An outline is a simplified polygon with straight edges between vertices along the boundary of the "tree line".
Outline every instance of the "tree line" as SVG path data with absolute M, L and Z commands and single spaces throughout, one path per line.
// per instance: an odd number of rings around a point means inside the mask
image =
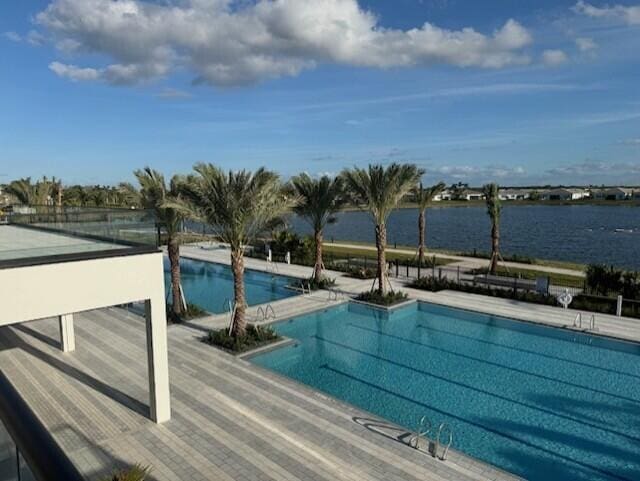
M 246 334 L 246 300 L 244 282 L 244 251 L 262 235 L 284 225 L 284 216 L 292 211 L 311 224 L 315 248 L 313 273 L 309 281 L 321 287 L 325 281 L 323 257 L 323 231 L 327 225 L 336 222 L 336 214 L 347 205 L 354 205 L 370 214 L 374 223 L 377 260 L 376 282 L 372 288 L 381 297 L 393 295 L 386 258 L 387 238 L 387 222 L 390 215 L 407 196 L 412 196 L 418 204 L 418 237 L 417 256 L 420 263 L 424 263 L 425 249 L 426 213 L 434 198 L 446 188 L 443 182 L 425 188 L 420 181 L 425 172 L 413 164 L 370 165 L 366 168 L 355 167 L 343 170 L 339 175 L 314 177 L 303 172 L 284 183 L 277 174 L 264 168 L 253 171 L 225 171 L 209 162 L 194 165 L 193 173 L 172 176 L 168 183 L 162 173 L 147 167 L 134 171 L 138 186 L 123 182 L 116 187 L 95 188 L 76 186 L 65 188 L 55 179 L 44 179 L 33 184 L 29 178 L 13 182 L 5 189 L 25 205 L 133 206 L 153 210 L 158 222 L 164 227 L 171 274 L 172 312 L 179 317 L 188 308 L 180 280 L 180 240 L 184 220 L 194 220 L 208 225 L 220 240 L 229 245 L 234 285 L 234 304 L 231 333 L 236 338 Z M 496 184 L 483 186 L 491 222 L 492 252 L 489 270 L 495 274 L 499 256 L 499 224 L 501 207 Z

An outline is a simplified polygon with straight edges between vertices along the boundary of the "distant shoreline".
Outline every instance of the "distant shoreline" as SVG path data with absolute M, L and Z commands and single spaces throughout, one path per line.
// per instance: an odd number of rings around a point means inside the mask
M 621 207 L 640 207 L 640 200 L 620 200 L 616 201 L 608 200 L 584 199 L 586 200 L 563 201 L 535 200 L 537 201 L 527 200 L 506 200 L 501 202 L 503 207 L 520 206 L 598 206 Z M 474 201 L 435 201 L 430 204 L 428 208 L 447 208 L 452 207 L 456 208 L 475 207 L 484 207 L 486 204 L 484 200 Z M 415 209 L 418 207 L 416 203 L 406 202 L 398 206 L 398 209 Z M 342 210 L 348 211 L 361 210 L 356 206 L 348 206 Z

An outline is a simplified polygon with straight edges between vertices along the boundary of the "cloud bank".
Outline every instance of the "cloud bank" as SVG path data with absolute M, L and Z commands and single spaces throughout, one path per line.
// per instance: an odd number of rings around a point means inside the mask
M 624 22 L 629 25 L 640 25 L 640 5 L 636 6 L 629 6 L 617 5 L 613 6 L 605 5 L 602 7 L 597 7 L 582 0 L 580 0 L 573 8 L 574 12 L 594 18 L 607 18 Z
M 163 76 L 178 69 L 185 69 L 193 73 L 195 82 L 221 86 L 235 86 L 255 83 L 266 79 L 297 75 L 304 70 L 325 63 L 373 68 L 392 68 L 443 64 L 461 67 L 496 68 L 530 63 L 525 48 L 533 42 L 530 32 L 515 20 L 509 20 L 500 28 L 489 34 L 480 33 L 471 28 L 448 30 L 429 23 L 407 30 L 384 28 L 374 14 L 361 8 L 356 0 L 258 0 L 252 4 L 241 0 L 187 0 L 163 4 L 140 0 L 55 0 L 36 17 L 36 22 L 51 33 L 59 49 L 68 54 L 102 54 L 109 62 L 105 65 L 90 65 L 81 67 L 54 62 L 50 67 L 56 74 L 74 80 L 99 80 L 114 84 L 134 84 Z

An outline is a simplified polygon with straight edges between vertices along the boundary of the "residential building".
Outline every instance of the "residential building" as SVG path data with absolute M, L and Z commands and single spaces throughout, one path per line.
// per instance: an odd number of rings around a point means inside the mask
M 472 201 L 484 200 L 485 196 L 483 192 L 475 190 L 470 189 L 466 189 L 459 193 L 458 198 L 459 200 Z
M 554 201 L 567 201 L 580 200 L 584 199 L 589 198 L 590 194 L 588 190 L 584 189 L 572 188 L 558 188 L 543 192 L 541 195 L 541 200 Z
M 507 201 L 518 200 L 526 200 L 530 198 L 531 194 L 531 190 L 521 189 L 500 189 L 499 194 L 499 199 Z
M 440 193 L 435 195 L 433 199 L 433 201 L 437 202 L 442 201 L 448 201 L 452 200 L 453 196 L 451 190 L 447 189 L 446 189 Z
M 595 192 L 594 198 L 605 200 L 617 201 L 630 199 L 634 197 L 635 190 L 633 188 L 617 187 L 612 187 L 614 188 L 602 189 Z

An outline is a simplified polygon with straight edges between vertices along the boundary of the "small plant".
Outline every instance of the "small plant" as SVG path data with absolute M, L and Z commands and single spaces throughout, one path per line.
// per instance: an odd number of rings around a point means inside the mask
M 177 324 L 195 318 L 204 316 L 208 312 L 196 304 L 188 303 L 185 311 L 179 315 L 174 312 L 170 305 L 168 305 L 166 310 L 167 314 L 167 319 L 170 324 Z
M 309 280 L 309 284 L 312 290 L 327 289 L 335 286 L 336 282 L 335 278 L 331 278 L 323 276 L 319 279 L 313 278 Z
M 227 329 L 215 330 L 211 330 L 202 340 L 206 343 L 234 353 L 238 353 L 253 349 L 280 339 L 280 338 L 271 326 L 260 326 L 249 324 L 247 327 L 245 336 L 231 336 Z
M 389 291 L 383 294 L 377 290 L 362 293 L 356 297 L 357 300 L 383 306 L 389 306 L 403 302 L 407 300 L 408 296 L 407 294 L 400 291 Z
M 102 479 L 102 481 L 142 481 L 146 480 L 151 470 L 149 466 L 135 465 L 135 466 L 117 471 L 110 475 Z
M 374 269 L 362 267 L 353 267 L 348 269 L 347 273 L 349 277 L 360 279 L 374 279 L 376 276 L 376 272 Z

